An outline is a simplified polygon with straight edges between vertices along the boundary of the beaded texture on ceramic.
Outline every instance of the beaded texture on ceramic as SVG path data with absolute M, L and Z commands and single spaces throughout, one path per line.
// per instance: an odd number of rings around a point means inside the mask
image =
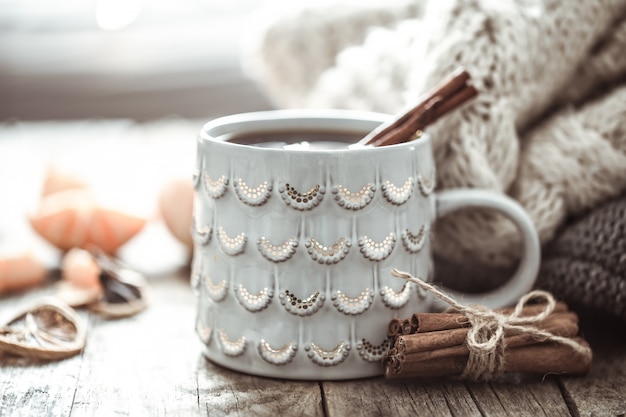
M 312 237 L 305 242 L 305 247 L 307 248 L 307 252 L 310 256 L 312 260 L 316 261 L 321 264 L 335 264 L 344 259 L 349 252 L 352 244 L 350 240 L 342 237 L 331 246 L 325 246 Z
M 305 251 L 313 261 L 323 265 L 331 265 L 340 262 L 349 254 L 352 244 L 350 238 L 342 237 L 328 246 L 311 236 L 304 240 Z M 287 290 L 280 291 L 278 298 L 285 311 L 296 316 L 305 317 L 313 315 L 323 308 L 326 298 L 325 291 L 321 289 L 301 298 Z M 366 288 L 353 298 L 339 289 L 331 293 L 332 305 L 337 312 L 347 316 L 357 316 L 366 312 L 373 305 L 376 294 L 371 288 Z M 277 189 L 282 200 L 287 206 L 300 211 L 312 210 L 324 201 L 325 187 L 318 184 L 306 192 L 300 192 L 286 183 Z M 305 356 L 309 358 L 313 364 L 324 367 L 338 366 L 349 356 L 352 346 L 348 341 L 341 341 L 332 349 L 325 349 L 312 341 L 304 345 Z M 249 341 L 243 336 L 232 340 L 223 328 L 216 331 L 198 321 L 196 331 L 207 346 L 215 337 L 223 354 L 232 357 L 243 356 Z M 368 183 L 354 193 L 341 184 L 332 188 L 333 199 L 339 207 L 353 211 L 360 210 L 368 206 L 375 197 L 376 185 Z M 269 201 L 273 188 L 270 181 L 265 181 L 253 188 L 240 178 L 232 181 L 233 193 L 238 200 L 251 207 L 260 207 Z M 295 255 L 299 244 L 298 239 L 292 236 L 282 243 L 275 244 L 262 235 L 256 242 L 258 253 L 273 263 L 286 262 Z M 267 340 L 262 339 L 256 343 L 256 351 L 263 361 L 275 366 L 284 366 L 292 362 L 298 351 L 298 346 L 294 341 L 275 348 Z M 266 287 L 253 294 L 241 283 L 232 288 L 233 296 L 242 307 L 252 313 L 259 313 L 271 304 L 274 293 L 273 289 Z M 392 231 L 378 243 L 366 235 L 358 239 L 359 252 L 367 259 L 377 262 L 387 259 L 396 247 L 396 234 Z M 248 237 L 245 232 L 230 236 L 222 226 L 216 226 L 216 243 L 221 251 L 230 256 L 245 254 Z M 416 180 L 411 176 L 399 187 L 386 180 L 381 185 L 383 200 L 397 206 L 406 203 L 414 192 Z M 378 292 L 383 305 L 391 309 L 398 309 L 405 305 L 410 298 L 412 287 L 407 285 L 398 293 L 385 285 Z M 387 340 L 376 346 L 362 338 L 355 346 L 359 357 L 366 362 L 377 362 L 388 348 Z M 206 196 L 217 201 L 227 193 L 229 181 L 224 174 L 213 181 L 207 172 L 202 175 Z M 229 292 L 229 285 L 225 279 L 215 283 L 207 275 L 203 275 L 207 296 L 217 303 L 225 300 Z M 209 225 L 200 228 L 194 220 L 193 233 L 200 246 L 210 245 L 213 228 Z M 424 228 L 415 236 L 406 230 L 402 237 L 405 248 L 409 252 L 425 240 Z M 424 195 L 423 184 L 418 175 L 417 184 Z
M 374 197 L 376 188 L 373 184 L 368 183 L 359 190 L 360 191 L 354 192 L 350 191 L 342 185 L 339 185 L 332 188 L 332 192 L 334 195 L 338 205 L 348 210 L 360 210 L 370 204 Z
M 334 292 L 331 297 L 333 304 L 338 311 L 347 315 L 358 315 L 367 311 L 372 304 L 374 299 L 374 292 L 370 288 L 366 288 L 356 297 L 349 297 L 340 290 Z
M 200 338 L 202 342 L 208 345 L 211 341 L 212 331 L 212 327 L 203 325 L 200 319 L 198 318 L 197 317 L 196 328 L 196 332 Z
M 219 281 L 218 283 L 214 283 L 209 275 L 206 275 L 204 279 L 207 291 L 208 296 L 215 301 L 220 301 L 224 300 L 227 294 L 228 287 L 228 283 L 224 280 Z
M 240 356 L 244 353 L 246 349 L 247 343 L 245 336 L 241 336 L 241 337 L 235 340 L 231 340 L 228 335 L 224 329 L 220 329 L 218 332 L 218 337 L 221 347 L 222 351 L 225 355 L 235 357 Z
M 243 232 L 231 238 L 222 227 L 218 227 L 218 240 L 222 251 L 228 255 L 235 256 L 243 253 L 245 249 L 247 238 L 246 234 Z
M 201 228 L 200 228 L 195 224 L 195 220 L 191 223 L 195 226 L 193 226 L 192 234 L 196 241 L 202 246 L 208 245 L 211 239 L 212 235 L 212 228 L 207 225 Z
M 423 247 L 425 243 L 428 232 L 426 226 L 422 226 L 417 234 L 411 233 L 408 228 L 403 232 L 401 238 L 404 246 L 407 251 L 411 253 L 416 253 L 420 251 Z
M 271 261 L 276 263 L 283 262 L 291 258 L 295 253 L 298 246 L 298 242 L 293 236 L 280 245 L 274 245 L 269 240 L 262 236 L 257 243 L 257 247 L 262 256 Z
M 384 286 L 380 291 L 380 294 L 385 305 L 392 309 L 398 309 L 403 307 L 408 301 L 411 295 L 412 285 L 408 281 L 398 293 L 388 286 Z
M 381 361 L 386 354 L 389 348 L 389 339 L 385 339 L 382 343 L 376 346 L 371 344 L 372 343 L 365 339 L 361 339 L 356 345 L 356 349 L 359 354 L 361 358 L 368 362 L 377 362 Z
M 396 240 L 396 234 L 392 232 L 387 236 L 386 236 L 382 242 L 376 242 L 366 236 L 359 239 L 358 243 L 360 250 L 364 257 L 372 261 L 380 261 L 386 259 L 392 252 L 395 246 Z
M 319 205 L 324 197 L 325 191 L 325 187 L 318 185 L 315 186 L 308 191 L 303 193 L 296 190 L 294 187 L 287 183 L 279 188 L 279 192 L 285 204 L 297 210 L 304 211 L 310 210 Z
M 214 180 L 210 176 L 206 171 L 204 174 L 204 183 L 206 192 L 208 196 L 214 199 L 221 198 L 226 192 L 229 181 L 227 177 L 223 175 Z
M 255 294 L 250 293 L 241 283 L 235 289 L 235 295 L 240 304 L 250 312 L 257 312 L 266 308 L 271 301 L 274 293 L 272 289 L 264 288 L 262 290 Z
M 350 344 L 346 342 L 342 342 L 332 350 L 326 350 L 322 348 L 314 343 L 308 343 L 304 348 L 312 362 L 320 366 L 328 367 L 337 365 L 345 360 L 347 357 L 351 348 Z
M 434 175 L 435 174 L 431 173 L 430 177 L 426 179 L 420 175 L 418 175 L 417 179 L 418 187 L 420 191 L 420 192 L 424 197 L 428 197 L 434 190 L 435 186 L 435 180 Z
M 392 204 L 397 205 L 401 205 L 407 202 L 411 196 L 413 192 L 414 184 L 414 179 L 411 177 L 409 177 L 402 186 L 397 186 L 389 181 L 388 180 L 383 183 L 381 187 L 384 197 Z
M 325 301 L 325 295 L 318 291 L 303 299 L 299 298 L 288 290 L 287 290 L 279 295 L 280 302 L 289 313 L 300 316 L 309 316 L 317 312 L 323 305 Z
M 273 187 L 271 183 L 267 181 L 264 181 L 256 187 L 251 187 L 240 178 L 233 182 L 233 187 L 239 200 L 248 205 L 253 206 L 260 206 L 266 203 L 270 198 Z
M 295 356 L 298 349 L 298 345 L 292 342 L 286 344 L 279 348 L 273 348 L 268 342 L 261 338 L 257 346 L 258 351 L 261 358 L 272 365 L 281 366 L 291 362 Z

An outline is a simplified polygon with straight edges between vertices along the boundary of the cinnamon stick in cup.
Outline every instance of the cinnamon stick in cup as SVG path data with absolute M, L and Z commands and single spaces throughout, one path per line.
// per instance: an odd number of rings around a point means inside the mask
M 401 143 L 414 139 L 416 135 L 427 126 L 461 105 L 478 94 L 477 90 L 472 86 L 468 84 L 470 77 L 469 73 L 463 68 L 459 67 L 443 81 L 428 92 L 418 100 L 418 104 L 403 112 L 391 122 L 383 124 L 359 141 L 356 145 L 384 146 Z

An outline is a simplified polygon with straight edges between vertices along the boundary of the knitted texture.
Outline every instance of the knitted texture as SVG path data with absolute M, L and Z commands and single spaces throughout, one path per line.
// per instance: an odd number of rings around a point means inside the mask
M 565 229 L 547 248 L 536 286 L 552 292 L 574 306 L 588 311 L 593 310 L 612 315 L 626 321 L 626 193 L 619 198 L 599 206 Z
M 264 31 L 256 50 L 256 76 L 280 106 L 348 108 L 394 113 L 415 102 L 421 94 L 461 64 L 467 68 L 480 94 L 474 101 L 430 127 L 438 171 L 438 188 L 467 187 L 487 188 L 511 195 L 528 211 L 544 243 L 549 242 L 565 219 L 592 207 L 626 189 L 626 87 L 619 84 L 626 79 L 626 0 L 563 1 L 549 0 L 520 1 L 476 0 L 437 1 L 389 1 L 383 6 L 370 6 L 351 12 L 335 5 L 308 6 L 287 15 L 276 12 Z M 489 266 L 513 265 L 520 254 L 519 236 L 512 223 L 492 211 L 455 212 L 438 221 L 435 250 L 441 257 L 456 262 L 476 261 Z
M 348 46 L 362 44 L 371 28 L 392 26 L 410 16 L 416 16 L 422 14 L 423 6 L 410 0 L 373 0 L 366 2 L 355 0 L 338 2 L 333 0 L 311 0 L 307 2 L 280 2 L 275 6 L 271 3 L 266 10 L 262 10 L 254 20 L 259 22 L 259 26 L 251 28 L 247 34 L 245 44 L 244 65 L 252 75 L 262 81 L 261 86 L 265 87 L 271 98 L 276 99 L 278 105 L 289 107 L 302 107 L 306 96 L 314 90 L 319 78 L 329 68 L 333 66 L 337 55 Z

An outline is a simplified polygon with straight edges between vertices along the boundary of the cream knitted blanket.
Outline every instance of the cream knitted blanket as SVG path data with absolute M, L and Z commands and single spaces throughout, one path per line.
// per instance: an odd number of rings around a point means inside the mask
M 394 113 L 414 102 L 418 96 L 461 64 L 467 68 L 481 94 L 475 101 L 431 127 L 438 170 L 437 187 L 484 187 L 506 193 L 522 204 L 533 220 L 543 243 L 548 242 L 568 216 L 577 215 L 626 189 L 626 0 L 413 0 L 387 0 L 380 2 L 342 2 L 274 9 L 254 48 L 251 70 L 280 107 L 328 107 L 370 110 Z M 519 255 L 519 237 L 512 223 L 500 216 L 487 211 L 452 214 L 437 223 L 436 251 L 444 258 L 456 262 L 474 259 L 486 265 L 511 265 Z

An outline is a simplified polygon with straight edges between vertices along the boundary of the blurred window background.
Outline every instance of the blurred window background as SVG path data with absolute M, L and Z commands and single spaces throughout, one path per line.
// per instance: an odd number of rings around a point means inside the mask
M 99 118 L 126 118 L 145 120 L 169 116 L 200 118 L 268 108 L 268 103 L 255 85 L 243 75 L 240 64 L 240 42 L 251 15 L 264 0 L 0 0 L 0 121 Z

